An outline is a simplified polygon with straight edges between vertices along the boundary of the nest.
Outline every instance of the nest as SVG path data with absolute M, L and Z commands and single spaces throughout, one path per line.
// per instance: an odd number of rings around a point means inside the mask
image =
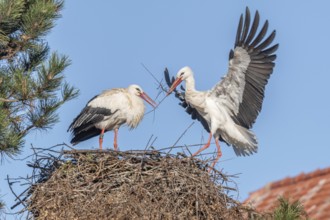
M 215 170 L 211 176 L 207 171 L 207 162 L 181 155 L 174 155 L 164 154 L 157 151 L 130 151 L 126 152 L 104 151 L 73 151 L 64 151 L 65 158 L 61 157 L 39 158 L 32 166 L 39 169 L 38 179 L 35 184 L 31 185 L 24 202 L 25 208 L 30 214 L 30 219 L 159 219 L 244 219 L 252 213 L 228 195 L 236 189 L 228 186 L 229 177 Z

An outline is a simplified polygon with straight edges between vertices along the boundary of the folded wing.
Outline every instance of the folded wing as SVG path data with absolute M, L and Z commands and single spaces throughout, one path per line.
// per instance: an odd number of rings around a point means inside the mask
M 94 98 L 90 100 L 83 110 L 81 112 L 73 121 L 70 125 L 68 129 L 68 131 L 72 132 L 73 137 L 71 141 L 72 144 L 76 144 L 80 142 L 88 139 L 92 137 L 96 136 L 100 134 L 100 129 L 95 128 L 95 124 L 101 122 L 107 117 L 111 116 L 114 112 L 111 111 L 111 109 L 99 107 L 95 107 L 89 106 L 89 103 L 97 98 L 97 96 L 94 97 Z

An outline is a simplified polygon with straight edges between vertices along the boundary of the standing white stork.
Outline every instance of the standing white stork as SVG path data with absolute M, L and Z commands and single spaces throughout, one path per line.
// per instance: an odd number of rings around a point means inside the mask
M 238 26 L 234 50 L 230 50 L 229 61 L 229 68 L 227 74 L 210 91 L 197 91 L 195 88 L 195 82 L 191 68 L 185 66 L 177 72 L 176 79 L 170 80 L 167 68 L 165 71 L 165 79 L 170 88 L 167 95 L 175 90 L 176 97 L 181 100 L 181 104 L 192 117 L 200 121 L 204 127 L 210 134 L 209 138 L 206 144 L 192 156 L 194 156 L 209 147 L 213 134 L 217 148 L 217 157 L 211 165 L 212 169 L 222 155 L 219 140 L 233 146 L 236 155 L 241 156 L 249 155 L 257 152 L 257 140 L 255 135 L 250 129 L 255 121 L 261 109 L 264 96 L 265 85 L 266 85 L 275 65 L 273 61 L 277 58 L 274 53 L 278 48 L 278 44 L 271 46 L 270 45 L 275 37 L 275 29 L 265 40 L 265 35 L 268 28 L 268 22 L 267 20 L 257 35 L 259 20 L 259 14 L 257 10 L 251 28 L 250 25 L 250 12 L 247 7 L 244 23 L 243 20 L 243 15 L 241 15 Z M 176 91 L 176 87 L 183 81 L 186 81 L 186 87 L 183 92 Z
M 143 99 L 155 108 L 157 104 L 144 92 L 140 86 L 136 85 L 131 85 L 127 88 L 117 88 L 105 91 L 91 99 L 77 117 L 72 122 L 68 129 L 73 135 L 71 142 L 73 145 L 99 135 L 99 147 L 102 151 L 103 136 L 106 131 L 114 130 L 114 149 L 117 150 L 118 146 L 117 140 L 119 127 L 125 123 L 132 129 L 137 126 L 144 116 L 145 106 L 142 99 Z

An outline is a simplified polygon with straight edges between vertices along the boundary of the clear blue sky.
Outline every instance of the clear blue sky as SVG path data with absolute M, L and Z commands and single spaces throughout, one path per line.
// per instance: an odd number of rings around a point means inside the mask
M 30 154 L 29 145 L 32 144 L 37 147 L 49 147 L 62 142 L 69 143 L 70 135 L 66 131 L 73 118 L 79 113 L 89 99 L 103 90 L 116 87 L 125 87 L 133 83 L 139 84 L 153 99 L 157 94 L 157 85 L 140 64 L 144 63 L 159 80 L 163 77 L 163 71 L 166 66 L 172 75 L 176 74 L 177 70 L 188 64 L 194 71 L 198 90 L 209 90 L 227 71 L 228 53 L 233 46 L 239 17 L 247 5 L 252 12 L 259 10 L 262 21 L 269 20 L 271 30 L 277 29 L 276 42 L 280 43 L 274 72 L 268 83 L 262 110 L 253 128 L 259 140 L 259 153 L 248 157 L 236 157 L 232 148 L 222 143 L 223 155 L 217 167 L 227 174 L 240 174 L 236 181 L 239 191 L 238 200 L 247 199 L 248 193 L 258 189 L 271 181 L 330 166 L 330 147 L 328 142 L 330 133 L 329 72 L 330 31 L 329 27 L 330 15 L 329 11 L 330 3 L 324 0 L 315 2 L 305 1 L 217 1 L 177 0 L 165 1 L 98 1 L 88 2 L 71 0 L 66 2 L 62 18 L 58 20 L 57 25 L 47 37 L 51 49 L 67 55 L 71 58 L 72 64 L 66 71 L 67 81 L 79 88 L 81 95 L 60 109 L 60 122 L 53 129 L 46 132 L 32 132 L 26 142 L 27 146 L 21 157 Z M 119 131 L 119 146 L 121 150 L 144 149 L 151 135 L 158 137 L 154 145 L 158 148 L 171 146 L 192 121 L 178 104 L 174 96 L 169 96 L 154 113 L 147 115 L 137 129 L 130 131 L 124 127 Z M 8 173 L 11 177 L 24 176 L 32 172 L 21 162 L 8 160 L 1 166 L 0 183 L 2 198 L 9 206 L 13 205 L 12 196 L 4 179 Z M 180 141 L 179 145 L 199 144 L 209 136 L 197 121 Z M 77 146 L 78 149 L 98 148 L 98 139 L 94 138 Z M 112 147 L 113 132 L 105 134 L 105 146 Z M 215 145 L 211 145 L 210 152 L 215 151 Z M 194 147 L 192 153 L 198 150 Z

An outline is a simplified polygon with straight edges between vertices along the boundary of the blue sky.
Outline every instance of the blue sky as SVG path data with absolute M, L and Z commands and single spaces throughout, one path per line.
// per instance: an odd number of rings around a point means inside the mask
M 277 35 L 275 39 L 280 45 L 277 55 L 276 66 L 267 86 L 262 110 L 253 128 L 259 140 L 259 152 L 249 157 L 236 157 L 233 149 L 222 143 L 223 155 L 216 167 L 228 174 L 239 174 L 236 180 L 239 191 L 238 200 L 247 199 L 248 193 L 258 189 L 271 181 L 330 166 L 329 126 L 330 122 L 329 85 L 330 75 L 329 68 L 330 34 L 329 24 L 330 16 L 328 12 L 329 2 L 324 0 L 311 3 L 310 1 L 220 1 L 214 0 L 206 1 L 188 0 L 174 1 L 95 1 L 91 4 L 83 1 L 72 0 L 66 2 L 63 17 L 57 21 L 57 25 L 47 37 L 51 49 L 69 56 L 73 63 L 65 72 L 67 81 L 81 90 L 80 96 L 60 109 L 60 122 L 53 129 L 46 132 L 32 132 L 28 137 L 26 143 L 27 147 L 20 157 L 32 154 L 28 147 L 32 144 L 37 147 L 49 147 L 62 142 L 69 143 L 70 134 L 66 132 L 68 126 L 90 98 L 106 89 L 117 87 L 126 87 L 130 84 L 139 84 L 154 99 L 157 94 L 157 84 L 142 66 L 141 62 L 161 81 L 166 66 L 173 76 L 180 68 L 187 65 L 191 67 L 195 74 L 197 90 L 208 90 L 227 72 L 228 56 L 229 51 L 233 46 L 239 17 L 248 5 L 252 13 L 259 9 L 262 22 L 268 19 L 270 30 L 277 29 Z M 124 126 L 119 132 L 119 146 L 121 150 L 144 149 L 151 135 L 158 137 L 154 145 L 157 148 L 169 147 L 173 144 L 192 121 L 180 106 L 174 96 L 169 96 L 153 114 L 148 114 L 137 129 L 130 131 Z M 10 207 L 14 202 L 5 180 L 7 173 L 12 177 L 25 176 L 32 172 L 23 162 L 8 160 L 1 166 L 0 185 L 2 198 Z M 207 139 L 208 135 L 197 121 L 179 141 L 178 145 L 198 144 Z M 98 148 L 98 139 L 94 138 L 78 145 L 77 149 Z M 104 146 L 112 148 L 113 132 L 105 133 Z M 215 145 L 211 145 L 209 152 L 215 152 Z M 190 148 L 194 153 L 199 148 Z

